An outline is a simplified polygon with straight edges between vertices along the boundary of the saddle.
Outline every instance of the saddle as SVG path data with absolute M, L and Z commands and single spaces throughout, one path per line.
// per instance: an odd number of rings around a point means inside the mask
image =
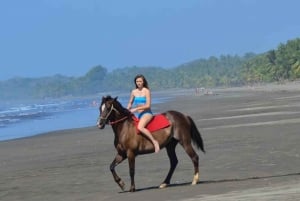
M 157 130 L 165 128 L 171 125 L 170 124 L 169 120 L 163 115 L 161 114 L 155 114 L 157 115 L 154 115 L 151 121 L 147 124 L 146 128 L 151 132 L 157 131 Z M 137 127 L 139 120 L 136 116 L 133 116 L 133 119 L 135 123 L 136 128 Z M 139 134 L 140 132 L 137 128 L 137 133 Z

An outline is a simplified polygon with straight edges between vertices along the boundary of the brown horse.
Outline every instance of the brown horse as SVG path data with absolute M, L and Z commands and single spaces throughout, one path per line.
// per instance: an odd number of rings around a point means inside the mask
M 109 96 L 101 98 L 103 99 L 99 108 L 100 114 L 97 124 L 98 128 L 103 129 L 106 124 L 111 124 L 114 134 L 114 144 L 117 151 L 117 155 L 111 164 L 110 169 L 116 183 L 124 190 L 125 184 L 117 174 L 114 168 L 125 159 L 128 158 L 129 166 L 129 170 L 131 181 L 130 192 L 135 192 L 135 186 L 134 176 L 135 172 L 135 157 L 141 154 L 154 153 L 154 147 L 150 140 L 142 135 L 139 135 L 133 119 L 133 114 L 128 109 L 124 108 L 118 100 Z M 192 186 L 198 183 L 199 177 L 199 166 L 198 162 L 199 158 L 192 146 L 192 141 L 196 146 L 198 148 L 205 152 L 202 138 L 193 120 L 188 116 L 176 111 L 169 111 L 162 113 L 170 122 L 170 126 L 153 132 L 153 136 L 159 143 L 161 148 L 165 147 L 170 161 L 170 169 L 165 179 L 159 187 L 159 188 L 163 188 L 170 184 L 170 180 L 177 165 L 178 161 L 175 150 L 177 143 L 181 144 L 186 153 L 188 154 L 192 161 L 194 166 L 194 174 L 192 182 Z

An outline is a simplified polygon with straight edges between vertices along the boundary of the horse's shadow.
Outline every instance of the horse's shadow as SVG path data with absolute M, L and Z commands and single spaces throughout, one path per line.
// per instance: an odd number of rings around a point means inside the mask
M 167 188 L 177 187 L 184 186 L 190 186 L 191 184 L 191 182 L 182 182 L 184 183 L 179 183 L 169 184 Z M 150 190 L 159 189 L 159 186 L 152 186 L 148 187 L 136 189 L 136 192 L 140 192 Z M 201 181 L 196 184 L 210 183 L 214 183 L 216 181 Z M 122 191 L 118 193 L 125 193 L 129 192 L 128 190 L 126 191 Z

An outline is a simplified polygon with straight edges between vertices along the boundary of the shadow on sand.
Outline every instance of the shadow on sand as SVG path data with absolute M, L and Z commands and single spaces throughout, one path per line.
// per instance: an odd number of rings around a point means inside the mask
M 275 178 L 291 176 L 300 176 L 300 172 L 296 173 L 292 173 L 275 175 L 256 177 L 255 175 L 254 177 L 242 178 L 231 179 L 215 180 L 210 180 L 200 181 L 196 184 L 210 184 L 215 183 L 234 182 L 239 182 L 251 180 L 267 179 L 271 178 Z M 191 182 L 182 182 L 184 183 L 169 184 L 167 188 L 174 187 L 187 186 L 191 185 Z M 136 189 L 136 192 L 140 192 L 150 190 L 159 189 L 159 187 L 157 186 L 153 186 L 149 187 Z M 126 190 L 128 191 L 122 191 L 118 193 L 127 193 L 130 191 Z

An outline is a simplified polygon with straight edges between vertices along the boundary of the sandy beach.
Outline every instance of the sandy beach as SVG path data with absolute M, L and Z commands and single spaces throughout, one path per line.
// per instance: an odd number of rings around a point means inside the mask
M 136 162 L 136 172 L 135 176 L 137 192 L 133 193 L 123 192 L 113 180 L 109 167 L 116 153 L 113 144 L 113 131 L 109 125 L 103 131 L 95 127 L 57 131 L 26 138 L 0 142 L 0 201 L 75 201 L 82 200 L 89 201 L 120 200 L 128 201 L 137 200 L 183 200 L 187 201 L 200 200 L 212 201 L 221 200 L 263 200 L 295 200 L 300 199 L 300 102 L 300 83 L 291 83 L 284 85 L 271 85 L 213 90 L 213 95 L 194 94 L 192 90 L 182 90 L 166 92 L 174 98 L 168 102 L 156 105 L 154 111 L 178 110 L 191 116 L 194 120 L 203 137 L 206 153 L 198 152 L 200 159 L 200 182 L 194 186 L 190 185 L 193 174 L 192 163 L 181 147 L 177 146 L 178 165 L 171 181 L 172 185 L 164 190 L 157 188 L 166 176 L 169 167 L 169 163 L 165 149 L 156 154 L 138 156 Z M 115 168 L 119 175 L 125 182 L 128 191 L 130 179 L 127 160 Z M 110 94 L 115 97 L 119 94 Z

